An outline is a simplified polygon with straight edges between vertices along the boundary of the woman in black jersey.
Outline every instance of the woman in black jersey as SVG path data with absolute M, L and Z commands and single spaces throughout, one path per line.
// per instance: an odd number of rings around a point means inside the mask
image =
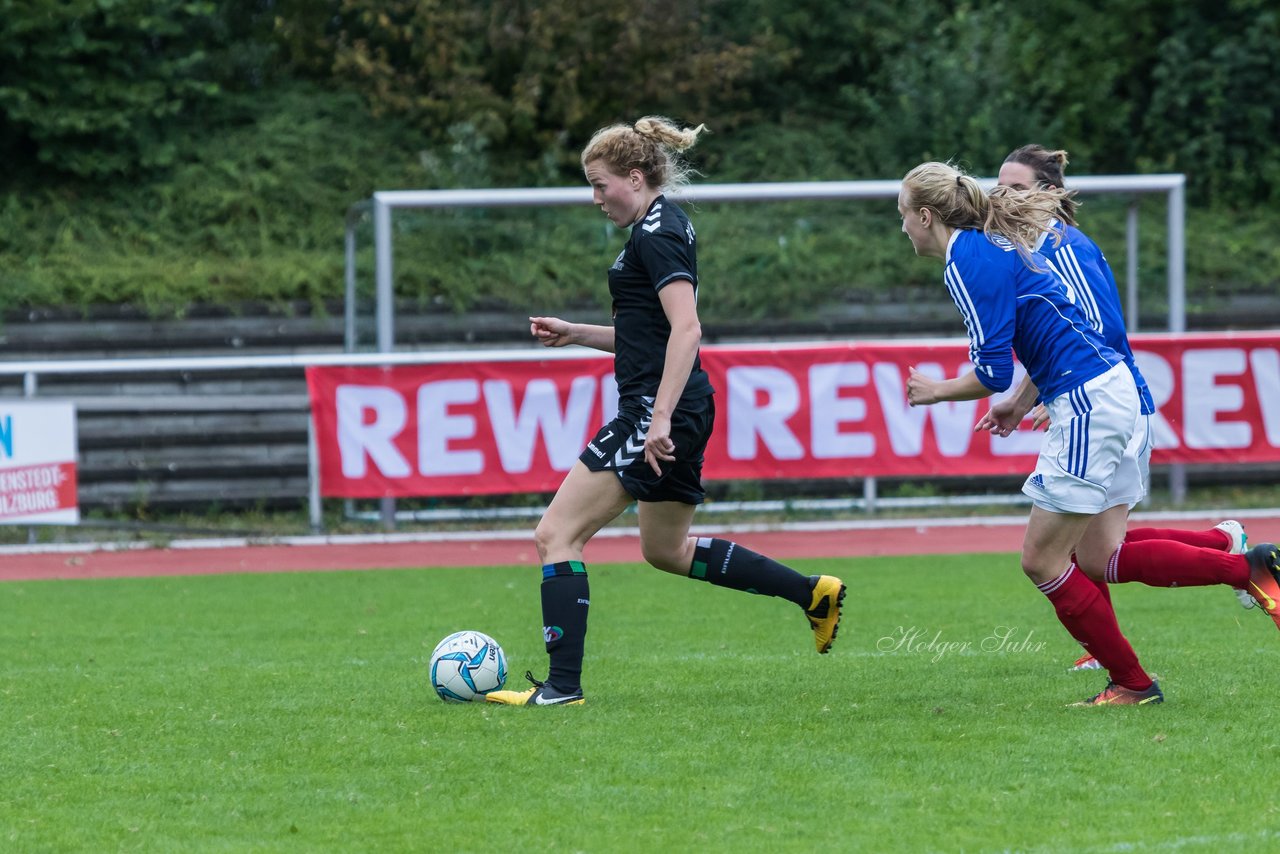
M 693 145 L 705 126 L 682 130 L 663 117 L 645 117 L 632 124 L 619 124 L 597 131 L 580 157 L 595 203 L 618 228 L 632 228 L 629 240 L 607 273 L 614 318 L 611 326 L 576 324 L 554 317 L 531 317 L 531 334 L 546 347 L 581 345 L 615 354 L 615 376 L 619 393 L 618 416 L 595 435 L 565 478 L 534 533 L 542 568 L 541 602 L 550 670 L 546 683 L 527 676 L 535 687 L 522 691 L 498 691 L 487 694 L 487 701 L 513 705 L 568 705 L 584 703 L 580 681 L 590 595 L 582 550 L 594 534 L 637 500 L 642 556 L 655 568 L 730 588 L 789 599 L 806 611 L 819 653 L 828 652 L 837 632 L 845 585 L 833 576 L 806 576 L 727 540 L 689 536 L 694 510 L 705 498 L 701 477 L 704 449 L 714 427 L 714 391 L 699 361 L 700 325 L 697 312 L 696 235 L 687 215 L 664 196 L 664 189 L 685 183 L 688 171 L 678 154 Z

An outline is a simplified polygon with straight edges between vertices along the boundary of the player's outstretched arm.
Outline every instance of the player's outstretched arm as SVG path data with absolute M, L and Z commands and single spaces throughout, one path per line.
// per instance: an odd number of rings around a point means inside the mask
M 963 401 L 980 399 L 990 395 L 994 392 L 982 384 L 973 371 L 958 377 L 947 380 L 935 379 L 917 370 L 914 366 L 909 366 L 906 386 L 908 403 L 912 406 L 930 405 L 945 401 Z
M 530 317 L 530 331 L 532 336 L 546 347 L 560 347 L 575 344 L 607 352 L 614 353 L 614 330 L 612 326 L 604 326 L 571 323 L 556 317 Z

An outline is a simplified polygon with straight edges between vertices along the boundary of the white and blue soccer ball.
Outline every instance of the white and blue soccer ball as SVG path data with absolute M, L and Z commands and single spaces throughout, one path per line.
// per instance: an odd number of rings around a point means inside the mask
M 497 641 L 482 632 L 467 630 L 450 634 L 435 647 L 430 658 L 429 673 L 432 686 L 441 699 L 447 702 L 464 702 L 483 699 L 485 694 L 502 688 L 506 682 L 507 668 L 505 654 Z

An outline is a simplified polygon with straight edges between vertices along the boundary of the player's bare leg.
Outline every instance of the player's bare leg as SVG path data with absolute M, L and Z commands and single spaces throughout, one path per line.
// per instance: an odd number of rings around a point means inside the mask
M 535 543 L 542 565 L 543 578 L 541 592 L 545 644 L 551 660 L 550 674 L 546 682 L 537 681 L 531 673 L 525 674 L 534 687 L 521 691 L 494 691 L 485 696 L 488 702 L 510 705 L 579 705 L 584 702 L 581 679 L 589 605 L 589 587 L 583 553 L 586 543 L 605 525 L 614 519 L 632 502 L 613 472 L 592 472 L 579 461 L 570 470 L 535 531 Z
M 613 471 L 592 472 L 579 461 L 569 471 L 534 532 L 535 547 L 543 564 L 573 560 L 582 561 L 585 545 L 599 530 L 619 516 L 634 500 L 626 493 Z

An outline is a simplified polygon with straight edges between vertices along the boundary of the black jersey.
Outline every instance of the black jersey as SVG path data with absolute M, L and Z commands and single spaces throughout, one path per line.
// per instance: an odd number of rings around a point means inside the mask
M 662 375 L 671 328 L 660 301 L 659 291 L 673 281 L 688 280 L 697 292 L 696 236 L 690 221 L 680 208 L 659 195 L 653 202 L 642 219 L 633 226 L 630 238 L 608 272 L 615 339 L 615 375 L 620 398 L 635 396 L 652 398 L 656 395 Z M 714 392 L 708 377 L 696 355 L 681 400 L 706 397 Z

